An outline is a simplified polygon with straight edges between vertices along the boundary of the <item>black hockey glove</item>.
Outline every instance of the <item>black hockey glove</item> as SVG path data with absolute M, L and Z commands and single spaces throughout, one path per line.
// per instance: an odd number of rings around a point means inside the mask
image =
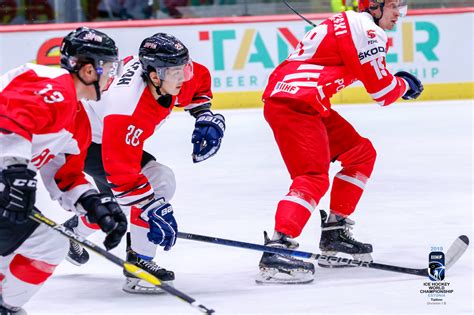
M 418 98 L 424 89 L 424 88 L 420 80 L 415 76 L 408 72 L 404 71 L 400 71 L 396 73 L 395 72 L 395 76 L 400 77 L 406 80 L 409 86 L 409 88 L 407 92 L 402 96 L 402 99 L 406 100 L 410 100 Z
M 106 233 L 107 235 L 104 241 L 104 245 L 108 251 L 109 250 L 117 246 L 120 242 L 127 230 L 127 218 L 114 198 L 106 194 L 99 194 L 94 191 L 88 191 L 81 196 L 78 201 L 87 212 L 86 216 L 89 222 L 98 224 L 102 231 Z
M 12 165 L 0 172 L 0 217 L 8 220 L 13 223 L 20 224 L 26 222 L 34 207 L 36 191 L 37 180 L 33 177 L 37 174 L 33 171 L 28 169 L 26 165 Z
M 192 157 L 194 163 L 202 162 L 216 154 L 220 147 L 222 139 L 224 135 L 225 127 L 225 118 L 220 114 L 214 114 L 210 111 L 205 111 L 196 118 L 195 127 L 192 135 L 193 151 Z

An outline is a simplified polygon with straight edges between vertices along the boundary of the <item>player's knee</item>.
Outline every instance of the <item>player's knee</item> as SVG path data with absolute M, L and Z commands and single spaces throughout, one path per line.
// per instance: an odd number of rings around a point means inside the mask
M 171 168 L 165 165 L 159 163 L 154 160 L 149 162 L 143 167 L 142 171 L 149 181 L 152 186 L 157 197 L 164 197 L 166 201 L 170 201 L 173 197 L 175 193 L 176 189 L 176 181 L 174 173 Z
M 369 164 L 373 166 L 375 163 L 377 155 L 377 153 L 372 143 L 369 139 L 365 138 L 364 138 L 361 144 L 363 146 L 363 150 L 362 151 L 366 153 L 364 155 L 367 162 Z
M 376 151 L 373 145 L 370 140 L 364 138 L 362 142 L 359 145 L 359 150 L 360 154 L 359 161 L 356 163 L 362 166 L 359 167 L 360 171 L 368 177 L 370 177 L 374 167 L 377 155 Z
M 309 175 L 298 176 L 293 179 L 293 182 L 290 188 L 291 191 L 298 191 L 311 198 L 317 204 L 322 197 L 328 190 L 330 184 L 328 174 L 307 174 Z

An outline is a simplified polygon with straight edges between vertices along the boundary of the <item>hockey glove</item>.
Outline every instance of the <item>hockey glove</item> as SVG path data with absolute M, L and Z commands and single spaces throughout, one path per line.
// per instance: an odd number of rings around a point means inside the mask
M 157 200 L 153 200 L 142 208 L 143 211 L 147 211 L 148 221 L 150 227 L 150 231 L 147 235 L 148 239 L 155 244 L 164 247 L 164 250 L 168 251 L 176 242 L 176 240 L 178 229 L 177 223 L 173 215 L 173 209 L 171 205 L 165 202 L 163 198 Z
M 202 162 L 216 154 L 220 147 L 222 139 L 224 135 L 225 127 L 225 118 L 220 114 L 214 114 L 210 111 L 205 111 L 196 118 L 195 127 L 192 135 L 193 151 L 192 157 L 194 163 Z
M 20 224 L 26 222 L 33 209 L 35 202 L 37 180 L 33 178 L 37 175 L 34 171 L 27 169 L 27 165 L 12 165 L 0 172 L 0 217 L 8 220 L 13 223 Z
M 106 194 L 100 194 L 92 190 L 83 194 L 78 201 L 87 212 L 86 216 L 89 222 L 98 224 L 102 231 L 106 233 L 107 235 L 104 241 L 104 245 L 107 250 L 109 250 L 117 246 L 120 242 L 127 230 L 127 218 L 114 198 Z
M 418 98 L 424 89 L 424 88 L 420 80 L 415 76 L 408 72 L 404 71 L 400 71 L 396 73 L 395 72 L 395 76 L 402 78 L 408 82 L 409 88 L 407 92 L 402 96 L 402 99 L 406 100 L 410 100 Z

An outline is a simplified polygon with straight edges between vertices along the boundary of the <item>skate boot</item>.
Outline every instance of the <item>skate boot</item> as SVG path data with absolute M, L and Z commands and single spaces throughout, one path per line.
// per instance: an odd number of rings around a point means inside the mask
M 305 284 L 313 281 L 315 269 L 313 264 L 290 256 L 265 252 L 262 256 L 259 264 L 260 272 L 257 276 L 256 282 L 260 284 Z M 268 237 L 267 232 L 264 232 L 265 245 L 277 248 L 296 249 L 299 245 L 296 241 L 283 234 L 280 234 L 281 237 L 277 240 L 270 240 Z
M 1 295 L 0 296 L 0 315 L 27 315 L 26 311 L 23 308 L 19 307 L 14 307 L 8 306 L 4 304 Z
M 329 223 L 327 220 L 328 216 L 324 210 L 320 210 L 321 216 L 321 222 L 322 232 L 319 246 L 322 253 L 322 255 L 336 256 L 340 253 L 351 255 L 353 259 L 365 261 L 372 261 L 371 254 L 373 250 L 371 244 L 363 243 L 354 239 L 350 230 L 352 229 L 355 222 L 347 218 L 339 217 L 337 221 Z M 319 260 L 317 264 L 321 267 L 335 268 L 333 267 L 352 267 L 350 265 L 333 261 Z
M 153 260 L 147 260 L 140 257 L 140 255 L 133 251 L 130 246 L 130 235 L 131 234 L 127 233 L 127 257 L 126 261 L 141 268 L 156 277 L 160 280 L 169 285 L 172 285 L 172 281 L 175 279 L 174 272 L 165 269 L 156 264 Z M 143 280 L 136 277 L 124 269 L 123 273 L 126 278 L 126 281 L 122 289 L 127 293 L 144 294 L 159 294 L 165 292 L 159 288 Z
M 87 263 L 89 260 L 89 254 L 85 248 L 84 248 L 78 243 L 70 239 L 70 245 L 68 253 L 66 260 L 71 263 L 77 266 L 80 266 Z M 63 226 L 69 230 L 75 232 L 74 230 L 78 225 L 78 216 L 75 215 L 64 223 Z

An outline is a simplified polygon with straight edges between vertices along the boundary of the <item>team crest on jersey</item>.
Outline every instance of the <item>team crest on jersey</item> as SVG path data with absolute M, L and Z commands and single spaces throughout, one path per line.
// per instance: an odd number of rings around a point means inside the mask
M 367 33 L 368 38 L 372 39 L 376 37 L 375 32 L 377 31 L 373 30 L 368 30 Z
M 273 95 L 279 92 L 285 92 L 291 94 L 295 94 L 299 91 L 299 87 L 292 85 L 292 84 L 279 81 L 275 86 L 275 87 L 272 92 L 271 95 Z

